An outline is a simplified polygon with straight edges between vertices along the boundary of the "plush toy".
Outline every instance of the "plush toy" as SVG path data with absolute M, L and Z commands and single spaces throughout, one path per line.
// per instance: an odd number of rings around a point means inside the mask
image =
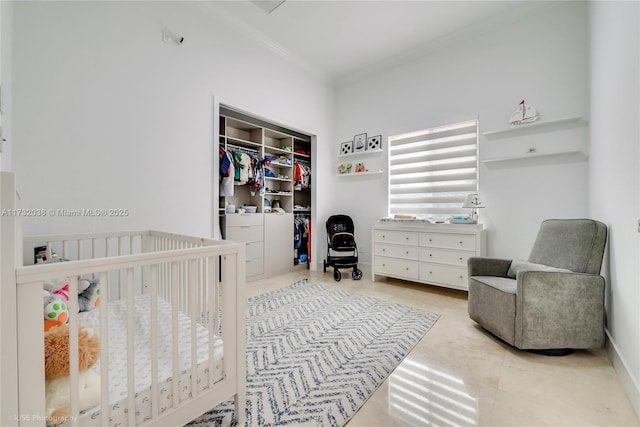
M 78 296 L 79 310 L 80 312 L 92 310 L 98 306 L 100 302 L 100 296 L 99 281 L 96 279 L 78 279 Z M 57 279 L 45 283 L 44 288 L 52 294 L 63 298 L 67 303 L 69 300 L 69 279 Z
M 65 299 L 59 295 L 51 293 L 50 291 L 44 290 L 43 293 L 44 319 L 44 330 L 46 331 L 55 326 L 60 326 L 66 324 L 69 317 L 69 313 L 67 303 Z
M 78 294 L 79 311 L 89 311 L 93 309 L 98 307 L 100 303 L 100 293 L 99 282 L 96 278 L 91 280 L 81 279 L 78 283 L 79 296 Z M 80 291 L 81 287 L 82 282 L 82 291 Z
M 355 171 L 356 173 L 361 172 L 365 172 L 366 170 L 366 169 L 363 163 L 358 163 L 355 168 Z
M 59 424 L 67 420 L 70 413 L 70 392 L 71 388 L 70 379 L 69 354 L 69 325 L 64 325 L 50 329 L 44 334 L 45 364 L 47 426 Z M 83 411 L 92 408 L 100 403 L 100 379 L 99 375 L 90 370 L 98 361 L 100 353 L 100 340 L 95 331 L 91 328 L 80 326 L 79 331 L 79 410 Z

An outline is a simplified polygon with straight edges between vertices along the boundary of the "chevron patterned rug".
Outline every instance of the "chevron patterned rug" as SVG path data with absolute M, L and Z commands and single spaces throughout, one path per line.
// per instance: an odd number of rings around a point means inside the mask
M 249 299 L 247 311 L 247 392 L 246 425 L 251 427 L 292 426 L 343 426 L 434 324 L 439 316 L 425 311 L 312 283 L 305 279 L 290 286 Z M 236 426 L 232 400 L 222 404 L 191 422 L 188 427 Z

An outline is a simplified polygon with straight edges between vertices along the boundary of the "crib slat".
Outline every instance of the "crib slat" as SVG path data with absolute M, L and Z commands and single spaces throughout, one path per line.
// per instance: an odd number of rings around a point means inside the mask
M 79 347 L 78 336 L 79 330 L 78 309 L 78 280 L 77 276 L 71 276 L 68 281 L 69 287 L 69 297 L 68 306 L 70 315 L 69 322 L 69 352 L 70 374 L 70 382 L 71 386 L 70 395 L 71 402 L 70 403 L 71 427 L 79 426 L 79 414 L 80 410 L 79 405 Z
M 134 293 L 133 272 L 133 268 L 127 268 L 126 273 L 127 303 L 127 384 L 128 394 L 127 398 L 128 418 L 128 426 L 136 426 L 135 383 L 135 364 L 134 333 L 135 329 L 134 308 Z
M 180 262 L 171 262 L 171 271 L 172 275 L 171 280 L 171 289 L 172 293 L 171 297 L 172 311 L 172 367 L 173 389 L 173 407 L 175 408 L 179 406 L 179 377 L 178 342 L 179 338 L 178 327 L 178 310 L 180 274 Z
M 108 275 L 105 271 L 99 274 L 99 278 L 101 297 L 101 303 L 99 307 L 100 313 L 100 328 L 101 350 L 100 362 L 101 390 L 101 427 L 109 427 L 109 418 L 110 414 L 109 399 L 109 348 L 108 344 L 109 340 L 108 331 L 109 323 L 108 314 L 109 288 L 108 283 Z
M 22 335 L 18 335 L 18 350 L 19 360 L 17 364 L 18 372 L 17 379 L 19 384 L 28 384 L 28 387 L 18 387 L 17 391 L 19 404 L 17 416 L 25 416 L 29 418 L 19 422 L 19 426 L 44 426 L 45 408 L 45 390 L 44 349 L 44 334 L 42 320 L 42 315 L 33 317 L 33 302 L 42 298 L 43 282 L 23 283 L 17 286 L 17 325 Z
M 158 299 L 158 272 L 159 266 L 155 264 L 151 266 L 151 350 L 151 355 L 158 355 L 158 313 L 157 309 Z M 152 406 L 152 419 L 158 418 L 160 399 L 158 381 L 158 357 L 151 357 L 151 368 L 152 382 L 151 386 L 152 392 L 152 398 L 151 402 Z
M 216 283 L 217 277 L 215 264 L 218 257 L 208 257 L 207 259 L 209 268 L 208 269 L 207 283 L 210 287 L 207 297 L 208 298 L 206 307 L 209 343 L 208 350 L 209 360 L 209 387 L 212 388 L 214 384 L 214 371 L 215 367 L 214 352 L 215 339 L 214 335 L 214 331 L 217 331 L 216 308 Z
M 189 304 L 191 308 L 191 375 L 192 382 L 191 387 L 192 396 L 196 397 L 198 393 L 197 381 L 198 377 L 197 356 L 197 326 L 196 321 L 198 317 L 198 307 L 196 297 L 196 288 L 200 286 L 198 280 L 197 260 L 189 260 L 191 266 L 190 273 L 190 279 L 188 282 L 190 285 L 190 297 Z

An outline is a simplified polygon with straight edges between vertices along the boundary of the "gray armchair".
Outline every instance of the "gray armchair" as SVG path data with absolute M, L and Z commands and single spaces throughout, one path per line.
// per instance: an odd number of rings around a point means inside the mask
M 602 222 L 585 219 L 550 219 L 542 223 L 528 261 L 473 257 L 468 260 L 469 277 L 468 310 L 470 318 L 497 337 L 522 350 L 540 351 L 549 354 L 563 354 L 575 349 L 601 348 L 604 343 L 604 303 L 605 281 L 600 274 L 607 235 L 607 228 Z

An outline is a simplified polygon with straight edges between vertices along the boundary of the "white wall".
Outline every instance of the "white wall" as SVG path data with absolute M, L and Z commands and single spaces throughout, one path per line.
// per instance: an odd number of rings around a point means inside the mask
M 2 105 L 2 113 L 0 118 L 0 122 L 2 126 L 2 138 L 5 140 L 2 145 L 2 151 L 0 154 L 0 171 L 10 171 L 12 167 L 12 125 L 11 121 L 12 113 L 12 33 L 13 2 L 4 1 L 0 3 L 0 74 L 1 94 L 0 101 Z
M 19 2 L 14 6 L 14 168 L 25 207 L 50 209 L 109 208 L 128 208 L 130 215 L 124 218 L 25 218 L 25 234 L 80 231 L 149 228 L 200 235 L 212 234 L 213 150 L 213 97 L 256 114 L 317 133 L 319 144 L 328 144 L 334 93 L 327 84 L 271 52 L 225 20 L 215 7 L 202 2 L 133 2 Z M 163 26 L 185 38 L 183 45 L 162 42 Z M 324 178 L 319 170 L 317 180 Z
M 585 4 L 577 2 L 545 9 L 511 25 L 488 29 L 461 43 L 452 43 L 408 63 L 351 84 L 338 91 L 336 137 L 333 155 L 337 155 L 340 142 L 352 139 L 354 134 L 366 132 L 370 135 L 382 134 L 385 139 L 391 135 L 472 118 L 479 117 L 481 132 L 506 127 L 509 116 L 523 98 L 537 109 L 543 121 L 572 116 L 586 116 L 588 112 L 588 47 L 587 10 Z M 488 253 L 493 256 L 527 258 L 541 220 L 555 217 L 585 217 L 587 213 L 587 161 L 576 157 L 560 157 L 539 161 L 506 162 L 490 167 L 480 162 L 480 194 L 487 207 L 480 212 L 480 219 L 488 228 Z M 334 198 L 334 210 L 352 215 L 362 238 L 358 241 L 365 263 L 370 261 L 370 229 L 375 221 L 386 214 L 386 170 L 385 174 L 372 177 L 334 178 L 341 185 Z M 561 147 L 587 146 L 587 127 L 543 132 L 523 137 L 492 140 L 480 136 L 480 159 L 524 152 L 533 145 L 540 150 Z
M 607 263 L 604 272 L 607 279 L 607 329 L 610 342 L 612 359 L 622 378 L 635 409 L 640 415 L 640 305 L 640 241 L 637 222 L 640 217 L 640 119 L 640 91 L 639 78 L 640 46 L 639 42 L 640 8 L 638 2 L 593 2 L 590 9 L 591 45 L 591 159 L 589 171 L 589 210 L 591 216 L 606 223 L 609 228 L 609 247 Z

